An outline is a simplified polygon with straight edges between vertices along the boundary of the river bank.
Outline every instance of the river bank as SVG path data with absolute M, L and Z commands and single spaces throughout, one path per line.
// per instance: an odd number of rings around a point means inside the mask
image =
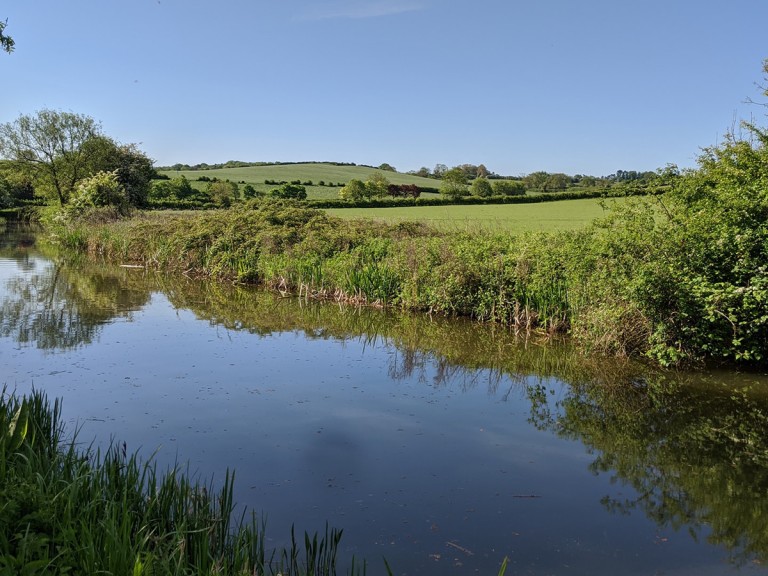
M 675 194 L 631 200 L 613 206 L 607 215 L 582 230 L 517 234 L 506 232 L 436 230 L 416 222 L 389 224 L 368 220 L 344 221 L 294 202 L 263 201 L 228 210 L 188 213 L 138 213 L 129 219 L 106 219 L 103 212 L 48 228 L 58 244 L 113 263 L 138 265 L 222 281 L 259 284 L 286 294 L 370 305 L 393 306 L 435 314 L 467 316 L 481 322 L 496 322 L 516 331 L 538 330 L 549 334 L 566 333 L 588 353 L 647 357 L 664 366 L 719 362 L 751 366 L 764 363 L 768 328 L 765 226 L 754 221 L 764 207 L 765 199 L 745 197 L 746 191 L 729 189 L 722 194 L 696 192 L 696 183 L 682 179 Z

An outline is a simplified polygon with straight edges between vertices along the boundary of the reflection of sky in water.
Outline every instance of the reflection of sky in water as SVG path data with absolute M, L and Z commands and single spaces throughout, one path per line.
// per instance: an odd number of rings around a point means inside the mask
M 695 543 L 684 531 L 660 530 L 639 511 L 629 516 L 612 515 L 599 504 L 602 497 L 631 497 L 633 489 L 587 470 L 594 458 L 582 445 L 536 429 L 528 421 L 531 406 L 521 385 L 487 371 L 460 371 L 444 384 L 434 386 L 435 362 L 427 361 L 424 374 L 390 378 L 403 353 L 385 343 L 312 339 L 291 331 L 261 337 L 242 331 L 230 331 L 197 319 L 190 311 L 176 310 L 157 292 L 142 310 L 101 327 L 92 345 L 51 354 L 0 339 L 0 382 L 24 392 L 33 386 L 63 400 L 69 430 L 80 424 L 79 441 L 106 446 L 112 437 L 157 458 L 163 468 L 177 459 L 205 478 L 222 477 L 227 466 L 236 469 L 236 501 L 267 514 L 270 536 L 282 541 L 294 521 L 298 530 L 322 530 L 326 520 L 346 531 L 342 543 L 345 554 L 368 558 L 377 574 L 382 554 L 399 571 L 415 574 L 495 574 L 504 555 L 511 557 L 510 574 L 649 574 L 658 569 L 674 574 L 727 573 L 723 551 Z M 561 383 L 544 381 L 557 397 L 564 393 Z

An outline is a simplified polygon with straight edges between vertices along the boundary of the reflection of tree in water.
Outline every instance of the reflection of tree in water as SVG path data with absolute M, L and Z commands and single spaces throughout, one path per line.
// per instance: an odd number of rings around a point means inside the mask
M 91 343 L 102 325 L 118 317 L 129 317 L 131 312 L 146 304 L 151 296 L 147 289 L 132 289 L 126 286 L 124 279 L 105 270 L 75 270 L 60 262 L 42 260 L 28 252 L 25 256 L 20 254 L 14 259 L 24 273 L 9 280 L 4 288 L 4 297 L 0 306 L 0 336 L 10 337 L 22 344 L 35 344 L 39 348 L 48 350 L 65 349 Z
M 607 496 L 602 501 L 607 509 L 622 514 L 641 511 L 660 526 L 676 529 L 686 527 L 694 539 L 706 538 L 709 542 L 726 547 L 736 562 L 768 561 L 768 415 L 766 408 L 765 382 L 760 383 L 761 395 L 745 389 L 738 391 L 718 379 L 694 384 L 667 380 L 662 374 L 645 380 L 628 383 L 575 384 L 564 398 L 549 406 L 542 390 L 535 391 L 534 418 L 538 425 L 565 437 L 577 439 L 595 452 L 596 456 L 590 467 L 595 473 L 611 474 L 614 481 L 632 486 L 636 496 L 620 499 Z
M 28 272 L 34 269 L 37 261 L 32 255 L 31 250 L 37 241 L 34 233 L 30 231 L 18 230 L 11 230 L 4 232 L 0 228 L 0 257 L 6 258 L 15 261 L 19 269 L 24 272 Z
M 500 387 L 505 381 L 509 381 L 509 375 L 500 370 L 492 368 L 485 369 L 469 368 L 450 360 L 443 356 L 413 348 L 398 348 L 396 352 L 391 358 L 388 374 L 392 380 L 414 379 L 420 383 L 427 384 L 431 383 L 435 388 L 456 386 L 460 390 L 464 392 L 483 386 L 487 388 L 488 394 L 494 396 L 498 394 Z M 522 377 L 512 377 L 512 384 L 504 395 L 506 397 L 515 385 L 522 381 Z

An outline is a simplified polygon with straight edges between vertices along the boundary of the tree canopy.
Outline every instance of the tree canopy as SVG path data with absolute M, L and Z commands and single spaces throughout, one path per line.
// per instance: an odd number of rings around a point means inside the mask
M 22 115 L 15 121 L 0 125 L 0 155 L 10 160 L 19 170 L 29 172 L 36 181 L 36 185 L 46 189 L 59 200 L 62 205 L 66 203 L 79 180 L 87 175 L 87 166 L 88 160 L 83 150 L 83 145 L 90 139 L 101 134 L 100 125 L 90 117 L 73 113 L 44 109 L 33 115 Z
M 152 161 L 133 144 L 123 145 L 104 135 L 98 122 L 86 115 L 47 109 L 43 109 L 32 115 L 21 115 L 16 121 L 0 124 L 0 157 L 7 159 L 6 170 L 13 172 L 18 179 L 31 182 L 37 193 L 56 199 L 62 205 L 67 204 L 80 181 L 101 172 L 114 172 L 118 182 L 127 192 L 130 203 L 139 206 L 146 204 L 151 180 L 155 174 Z

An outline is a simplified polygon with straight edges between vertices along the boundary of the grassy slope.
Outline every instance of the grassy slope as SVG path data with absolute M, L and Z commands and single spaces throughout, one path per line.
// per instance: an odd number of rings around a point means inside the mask
M 267 192 L 276 186 L 263 184 L 265 180 L 286 181 L 300 180 L 304 182 L 311 180 L 316 185 L 320 180 L 328 183 L 339 184 L 339 186 L 306 186 L 308 197 L 312 199 L 329 199 L 338 197 L 338 192 L 342 185 L 352 179 L 366 180 L 373 172 L 380 172 L 393 184 L 413 184 L 423 187 L 439 188 L 440 182 L 436 180 L 394 172 L 383 171 L 368 167 L 358 166 L 339 166 L 321 163 L 306 163 L 206 170 L 159 171 L 161 173 L 173 177 L 184 175 L 195 188 L 204 190 L 207 182 L 196 182 L 200 176 L 250 184 L 257 190 Z
M 254 184 L 263 184 L 265 180 L 289 181 L 298 179 L 302 181 L 311 180 L 316 183 L 321 180 L 326 182 L 345 183 L 354 178 L 365 180 L 374 172 L 379 172 L 386 176 L 392 183 L 401 184 L 414 184 L 424 187 L 439 187 L 439 181 L 406 174 L 378 170 L 373 168 L 358 166 L 338 166 L 320 163 L 316 164 L 303 164 L 275 165 L 223 169 L 191 171 L 161 171 L 171 177 L 183 175 L 190 180 L 195 180 L 201 176 L 215 177 L 221 179 L 227 179 L 237 182 L 244 182 Z
M 538 230 L 546 231 L 579 229 L 606 213 L 600 199 L 584 199 L 530 204 L 487 205 L 457 206 L 458 205 L 392 208 L 364 208 L 332 209 L 326 210 L 329 214 L 347 219 L 370 218 L 392 223 L 409 220 L 427 223 L 441 229 L 481 230 L 486 229 L 522 232 Z M 607 200 L 607 206 L 622 199 Z

